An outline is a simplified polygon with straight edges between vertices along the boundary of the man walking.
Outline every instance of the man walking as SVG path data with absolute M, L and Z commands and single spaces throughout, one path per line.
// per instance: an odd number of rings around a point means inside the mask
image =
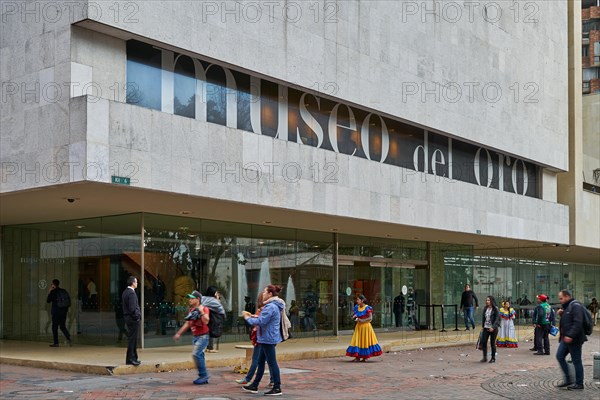
M 53 334 L 53 344 L 48 345 L 51 347 L 59 347 L 58 338 L 58 328 L 60 328 L 66 338 L 69 345 L 71 345 L 71 337 L 65 323 L 70 305 L 70 297 L 67 291 L 59 287 L 60 281 L 57 279 L 53 279 L 47 298 L 47 303 L 51 303 L 52 332 Z
M 139 331 L 141 315 L 138 299 L 135 290 L 138 285 L 138 281 L 134 276 L 130 276 L 127 281 L 128 287 L 122 292 L 122 302 L 123 314 L 127 329 L 128 344 L 126 356 L 126 364 L 137 366 L 141 363 L 138 358 L 137 349 L 137 342 Z
M 547 301 L 547 297 L 544 293 L 537 296 L 538 304 L 534 312 L 535 317 L 533 321 L 534 331 L 534 348 L 537 352 L 533 355 L 550 355 L 550 342 L 549 337 L 550 327 L 554 322 L 554 313 Z
M 205 291 L 204 296 L 201 296 L 201 304 L 212 311 L 213 319 L 212 325 L 214 326 L 220 319 L 221 323 L 221 326 L 226 317 L 225 318 L 226 313 L 224 308 L 220 301 L 221 296 L 217 288 L 213 286 L 209 286 Z M 206 350 L 207 353 L 217 353 L 220 351 L 214 348 L 214 341 L 215 337 L 211 335 L 215 333 L 209 334 L 207 347 Z M 217 338 L 217 348 L 219 342 Z
M 209 339 L 209 330 L 208 325 L 210 314 L 209 308 L 201 305 L 201 295 L 198 291 L 194 291 L 187 295 L 190 308 L 188 315 L 184 318 L 186 322 L 173 337 L 175 341 L 179 340 L 182 333 L 184 333 L 190 327 L 193 335 L 192 343 L 193 345 L 192 355 L 198 370 L 198 378 L 192 382 L 195 384 L 208 384 L 209 377 L 207 372 L 205 358 L 205 350 L 207 347 Z
M 558 297 L 562 307 L 558 312 L 561 317 L 560 324 L 560 343 L 557 352 L 556 357 L 563 372 L 564 377 L 564 381 L 557 386 L 560 388 L 566 388 L 570 390 L 584 390 L 584 370 L 582 362 L 582 348 L 583 344 L 587 339 L 583 327 L 585 310 L 581 304 L 572 298 L 571 293 L 567 290 L 561 290 Z M 568 365 L 565 359 L 567 354 L 571 354 L 571 358 L 575 369 L 575 380 L 574 384 L 568 369 Z
M 473 315 L 474 313 L 474 308 L 478 308 L 478 300 L 476 295 L 471 289 L 470 284 L 466 284 L 465 289 L 461 296 L 461 301 L 460 308 L 464 314 L 464 321 L 466 330 L 469 330 L 469 321 L 473 329 L 475 329 L 475 323 Z

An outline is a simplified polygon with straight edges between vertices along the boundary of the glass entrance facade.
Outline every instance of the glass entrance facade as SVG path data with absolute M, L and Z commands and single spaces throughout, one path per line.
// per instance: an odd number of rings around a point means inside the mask
M 440 305 L 459 305 L 464 284 L 469 282 L 482 303 L 489 293 L 500 299 L 508 299 L 521 308 L 522 323 L 527 323 L 527 307 L 524 295 L 533 303 L 537 293 L 549 294 L 552 304 L 559 289 L 568 287 L 578 299 L 587 302 L 600 293 L 600 267 L 551 263 L 524 259 L 475 255 L 470 247 L 393 239 L 376 238 L 171 216 L 142 213 L 89 219 L 3 227 L 1 251 L 2 297 L 2 337 L 6 339 L 51 341 L 49 306 L 46 302 L 49 284 L 55 277 L 72 296 L 67 325 L 77 343 L 116 346 L 126 346 L 120 300 L 128 275 L 135 275 L 139 279 L 138 293 L 143 310 L 143 347 L 174 346 L 171 337 L 182 323 L 187 307 L 185 295 L 195 289 L 203 291 L 210 286 L 217 287 L 227 317 L 222 341 L 247 341 L 249 331 L 240 315 L 243 310 L 255 311 L 258 293 L 269 283 L 280 284 L 295 337 L 351 333 L 354 323 L 351 318 L 355 295 L 364 294 L 375 311 L 373 324 L 377 331 L 440 327 L 442 316 L 447 327 L 456 323 L 454 307 L 438 308 L 434 318 L 432 310 Z

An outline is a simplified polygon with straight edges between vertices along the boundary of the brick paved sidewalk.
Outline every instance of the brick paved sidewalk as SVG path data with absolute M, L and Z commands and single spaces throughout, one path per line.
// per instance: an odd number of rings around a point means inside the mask
M 481 353 L 471 345 L 410 350 L 400 350 L 401 346 L 367 363 L 353 363 L 346 357 L 285 361 L 281 361 L 283 398 L 298 399 L 434 399 L 463 399 L 467 398 L 490 399 L 600 399 L 600 382 L 592 379 L 592 352 L 600 349 L 599 334 L 595 333 L 594 337 L 584 347 L 584 362 L 586 374 L 586 390 L 576 393 L 558 389 L 554 385 L 561 380 L 558 366 L 554 356 L 533 356 L 525 342 L 517 349 L 499 349 L 496 364 L 480 363 Z M 210 368 L 210 384 L 198 386 L 191 384 L 196 375 L 194 370 L 117 376 L 102 376 L 52 370 L 2 365 L 0 373 L 0 394 L 3 399 L 100 399 L 201 399 L 205 398 L 250 399 L 256 396 L 242 391 L 239 385 L 233 381 L 241 376 L 234 373 L 228 367 Z M 268 375 L 261 383 L 262 390 L 268 382 Z

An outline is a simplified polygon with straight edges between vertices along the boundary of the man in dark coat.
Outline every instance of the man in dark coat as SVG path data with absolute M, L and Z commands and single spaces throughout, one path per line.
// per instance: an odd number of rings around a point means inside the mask
M 138 281 L 134 276 L 130 276 L 127 281 L 128 287 L 122 292 L 122 301 L 123 315 L 127 326 L 128 346 L 126 356 L 126 364 L 137 366 L 141 363 L 138 359 L 137 348 L 137 341 L 141 318 L 141 313 L 137 296 L 135 290 L 138 285 Z
M 393 306 L 393 310 L 395 318 L 395 326 L 398 327 L 402 326 L 402 319 L 405 308 L 405 297 L 401 292 L 399 295 L 394 298 Z
M 566 388 L 570 390 L 584 390 L 584 370 L 582 362 L 582 347 L 584 342 L 587 341 L 583 326 L 585 309 L 579 302 L 573 299 L 571 293 L 567 290 L 561 290 L 559 293 L 559 300 L 562 306 L 558 313 L 561 317 L 560 322 L 560 341 L 556 356 L 564 375 L 564 381 L 557 386 L 560 388 Z M 572 362 L 575 369 L 575 381 L 574 383 L 569 373 L 568 365 L 565 359 L 568 353 L 571 355 Z
M 59 296 L 65 296 L 69 299 L 69 296 L 65 289 L 59 288 L 60 281 L 57 279 L 53 279 L 47 298 L 47 303 L 51 303 L 52 330 L 53 336 L 53 344 L 50 344 L 50 347 L 59 347 L 58 338 L 58 330 L 59 326 L 65 336 L 69 345 L 71 345 L 71 336 L 65 325 L 69 306 L 63 306 L 62 302 L 59 302 Z
M 465 289 L 462 294 L 461 297 L 460 309 L 463 311 L 464 317 L 464 321 L 466 330 L 469 330 L 469 322 L 474 330 L 475 328 L 474 312 L 478 307 L 478 300 L 476 295 L 471 289 L 470 284 L 466 284 Z

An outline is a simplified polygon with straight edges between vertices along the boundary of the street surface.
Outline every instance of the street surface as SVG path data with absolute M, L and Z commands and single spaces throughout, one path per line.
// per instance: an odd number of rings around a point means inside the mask
M 480 363 L 481 353 L 470 346 L 464 346 L 405 351 L 394 349 L 382 356 L 364 363 L 351 362 L 348 357 L 281 362 L 283 398 L 298 399 L 453 399 L 600 399 L 600 381 L 592 379 L 592 351 L 599 351 L 598 338 L 593 339 L 584 346 L 585 390 L 576 392 L 554 388 L 562 379 L 555 356 L 535 356 L 528 350 L 532 343 L 521 343 L 519 349 L 500 349 L 496 364 Z M 192 385 L 196 375 L 194 371 L 184 371 L 115 376 L 99 376 L 63 371 L 6 365 L 0 365 L 0 395 L 4 399 L 249 399 L 262 396 L 268 381 L 268 375 L 262 380 L 258 395 L 245 392 L 233 381 L 243 376 L 232 373 L 232 368 L 210 368 L 211 379 L 208 385 Z

